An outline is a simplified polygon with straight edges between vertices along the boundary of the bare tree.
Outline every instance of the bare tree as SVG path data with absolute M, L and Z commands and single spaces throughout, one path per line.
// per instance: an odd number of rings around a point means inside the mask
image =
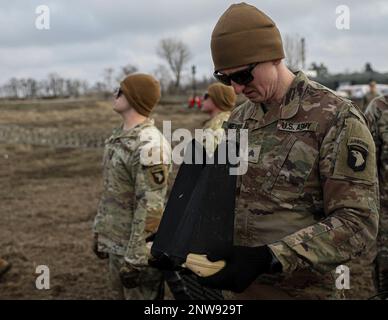
M 31 98 L 36 98 L 38 94 L 38 84 L 36 80 L 31 78 L 29 78 L 27 79 L 28 97 Z
M 18 79 L 14 78 L 11 78 L 9 81 L 8 86 L 8 90 L 10 94 L 10 96 L 14 98 L 18 98 L 19 94 L 18 96 L 19 87 L 19 83 Z
M 19 79 L 19 90 L 21 98 L 26 98 L 28 95 L 28 84 L 26 79 Z
M 90 93 L 94 94 L 98 94 L 100 96 L 104 98 L 107 98 L 108 96 L 108 91 L 105 83 L 103 82 L 97 81 L 90 90 Z
M 104 71 L 104 78 L 105 86 L 107 91 L 111 92 L 113 89 L 112 79 L 114 70 L 113 68 L 105 68 Z
M 50 96 L 50 84 L 48 80 L 46 79 L 39 81 L 38 86 L 39 88 L 40 96 L 46 97 Z
M 191 56 L 188 46 L 184 43 L 182 41 L 170 38 L 161 40 L 157 49 L 157 53 L 162 59 L 166 60 L 175 78 L 175 87 L 177 90 L 180 86 L 182 71 L 185 65 L 190 60 Z
M 48 81 L 51 94 L 52 97 L 57 97 L 64 96 L 64 93 L 65 81 L 61 76 L 56 73 L 50 73 L 48 76 Z
M 90 88 L 88 81 L 84 80 L 82 80 L 81 83 L 81 95 L 85 95 L 89 92 Z
M 65 95 L 68 96 L 75 97 L 79 97 L 80 93 L 81 85 L 81 81 L 76 79 L 66 79 L 65 82 Z
M 286 34 L 283 39 L 284 47 L 286 58 L 285 60 L 287 65 L 292 71 L 296 71 L 298 70 L 303 66 L 304 62 L 304 43 L 303 45 L 304 40 L 300 36 L 296 34 L 290 35 L 291 34 Z
M 167 67 L 163 65 L 158 65 L 158 67 L 154 70 L 154 74 L 155 76 L 159 81 L 161 86 L 161 90 L 162 92 L 166 92 L 168 89 L 172 81 L 171 74 Z

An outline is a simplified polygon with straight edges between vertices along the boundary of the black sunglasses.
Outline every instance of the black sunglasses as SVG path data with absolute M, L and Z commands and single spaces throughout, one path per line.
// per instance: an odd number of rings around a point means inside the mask
M 209 98 L 209 94 L 207 93 L 206 92 L 203 96 L 203 100 L 207 100 Z
M 217 80 L 226 85 L 230 86 L 232 81 L 240 85 L 246 85 L 251 82 L 254 78 L 252 74 L 252 70 L 259 64 L 257 63 L 253 64 L 250 64 L 248 68 L 235 72 L 229 75 L 222 74 L 217 71 L 214 72 L 214 76 Z
M 118 99 L 123 92 L 122 91 L 120 87 L 116 88 L 114 91 L 114 95 L 115 99 Z

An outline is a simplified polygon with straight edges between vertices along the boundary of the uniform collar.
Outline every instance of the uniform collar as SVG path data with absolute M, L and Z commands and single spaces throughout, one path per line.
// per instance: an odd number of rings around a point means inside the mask
M 221 119 L 225 117 L 226 117 L 232 113 L 229 111 L 223 111 L 218 113 L 213 117 L 208 120 L 214 120 Z
M 123 130 L 123 124 L 118 128 L 115 129 L 113 133 L 112 138 L 114 140 L 122 138 L 132 137 L 136 135 L 143 129 L 151 125 L 154 125 L 154 120 L 148 117 L 145 121 L 128 130 Z
M 295 74 L 296 76 L 293 81 L 284 98 L 282 104 L 281 108 L 281 112 L 280 119 L 289 119 L 293 117 L 297 114 L 299 107 L 302 103 L 305 92 L 308 86 L 309 80 L 305 74 L 301 70 Z
M 262 104 L 258 103 L 250 103 L 250 108 L 244 117 L 244 121 L 251 119 L 258 122 L 254 127 L 255 129 L 263 127 L 273 123 L 281 119 L 289 119 L 293 117 L 297 114 L 309 81 L 306 75 L 301 71 L 300 71 L 295 74 L 296 75 L 282 102 L 279 106 L 271 108 L 265 113 L 264 113 Z

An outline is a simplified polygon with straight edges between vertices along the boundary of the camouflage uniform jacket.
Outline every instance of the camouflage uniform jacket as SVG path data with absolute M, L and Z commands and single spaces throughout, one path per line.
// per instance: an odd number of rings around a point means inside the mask
M 154 125 L 153 120 L 147 119 L 146 121 L 129 130 L 116 129 L 110 138 L 106 140 L 103 162 L 103 183 L 104 187 L 94 224 L 94 231 L 99 234 L 99 250 L 122 256 L 135 267 L 147 265 L 147 252 L 145 238 L 157 230 L 164 207 L 167 185 L 168 175 L 170 171 L 170 158 L 171 150 L 168 143 L 160 132 Z
M 380 219 L 380 225 L 378 241 L 380 247 L 388 247 L 388 95 L 375 98 L 368 107 L 366 112 L 366 116 L 369 122 L 370 129 L 376 145 L 376 154 L 378 171 L 379 175 L 381 208 Z
M 334 269 L 338 265 L 346 262 L 367 252 L 375 243 L 378 220 L 378 196 L 375 159 L 375 146 L 363 115 L 351 102 L 338 96 L 327 88 L 309 79 L 300 71 L 296 76 L 281 105 L 270 109 L 264 114 L 261 105 L 248 101 L 234 110 L 228 122 L 243 125 L 248 129 L 248 170 L 246 174 L 239 177 L 235 221 L 235 244 L 258 247 L 267 243 L 282 265 L 284 273 L 289 274 L 297 270 L 310 270 L 318 275 Z
M 205 122 L 203 126 L 203 129 L 208 129 L 217 130 L 222 128 L 222 126 L 223 122 L 228 120 L 231 114 L 231 112 L 229 111 L 224 111 L 217 114 L 213 117 Z

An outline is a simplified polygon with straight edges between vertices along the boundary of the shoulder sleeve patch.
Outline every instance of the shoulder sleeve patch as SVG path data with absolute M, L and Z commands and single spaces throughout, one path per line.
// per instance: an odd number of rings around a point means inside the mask
M 157 165 L 148 167 L 143 167 L 143 170 L 146 170 L 146 181 L 152 190 L 160 189 L 166 186 L 168 181 L 168 170 L 166 165 L 165 165 L 159 164 L 161 165 Z
M 370 132 L 366 125 L 354 118 L 349 118 L 345 120 L 345 126 L 341 134 L 342 136 L 338 146 L 338 150 L 335 161 L 334 176 L 339 177 L 349 177 L 358 180 L 367 181 L 371 183 L 375 182 L 376 178 L 376 168 L 375 145 Z

